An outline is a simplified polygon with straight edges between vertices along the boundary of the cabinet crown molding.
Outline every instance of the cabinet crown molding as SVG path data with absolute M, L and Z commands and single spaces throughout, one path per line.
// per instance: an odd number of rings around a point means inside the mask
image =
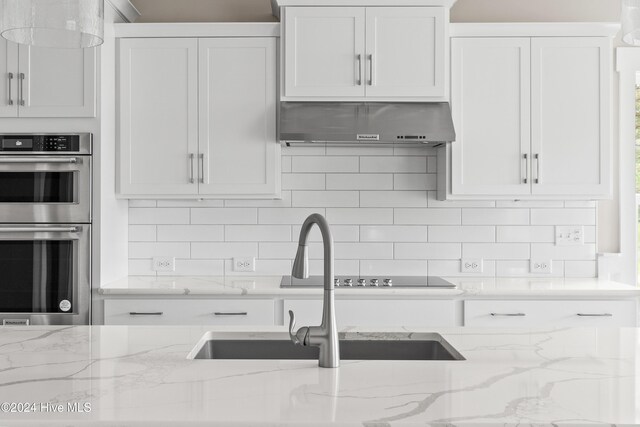
M 451 8 L 457 0 L 271 0 L 272 13 L 276 17 L 280 18 L 280 8 L 293 6 L 312 7 L 440 7 Z
M 272 23 L 246 23 L 163 23 L 115 24 L 115 38 L 134 38 L 147 37 L 152 38 L 209 37 L 280 37 L 280 24 L 276 22 Z
M 614 37 L 620 30 L 620 24 L 611 22 L 596 23 L 586 22 L 578 22 L 538 23 L 525 22 L 521 23 L 452 23 L 449 27 L 449 33 L 451 37 L 479 37 L 484 36 L 523 37 Z

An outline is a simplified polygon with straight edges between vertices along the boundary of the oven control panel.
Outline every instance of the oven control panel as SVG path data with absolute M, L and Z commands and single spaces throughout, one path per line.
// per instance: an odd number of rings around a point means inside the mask
M 70 134 L 66 135 L 60 134 L 2 134 L 0 137 L 0 152 L 46 152 L 77 153 L 81 151 L 81 140 L 84 135 L 76 134 Z

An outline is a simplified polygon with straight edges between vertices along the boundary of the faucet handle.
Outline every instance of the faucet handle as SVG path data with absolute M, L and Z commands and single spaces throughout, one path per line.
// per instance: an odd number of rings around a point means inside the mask
M 292 310 L 289 310 L 289 315 L 290 319 L 289 326 L 289 333 L 291 341 L 296 345 L 302 345 L 302 344 L 298 338 L 294 331 L 295 325 L 295 315 Z

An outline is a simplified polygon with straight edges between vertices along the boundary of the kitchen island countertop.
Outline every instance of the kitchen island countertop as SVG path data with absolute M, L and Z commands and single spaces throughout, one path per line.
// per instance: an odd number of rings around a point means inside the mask
M 275 334 L 286 336 L 284 328 L 261 329 L 188 327 L 75 326 L 0 327 L 0 402 L 38 404 L 34 412 L 10 412 L 6 403 L 0 404 L 0 425 L 78 425 L 101 422 L 105 425 L 224 425 L 343 425 L 379 426 L 441 424 L 455 425 L 520 423 L 553 424 L 640 424 L 640 328 L 517 330 L 480 330 L 460 328 L 436 330 L 468 360 L 460 361 L 343 361 L 339 369 L 320 369 L 315 360 L 259 361 L 188 360 L 186 356 L 206 331 L 212 330 L 225 339 L 247 334 L 256 337 Z M 367 339 L 411 339 L 434 329 L 402 328 L 382 332 L 360 329 L 347 330 L 345 334 Z

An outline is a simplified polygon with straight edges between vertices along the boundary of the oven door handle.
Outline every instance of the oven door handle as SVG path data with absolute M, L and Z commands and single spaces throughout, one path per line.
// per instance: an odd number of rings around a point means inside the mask
M 0 227 L 0 233 L 24 233 L 47 232 L 78 232 L 80 227 L 70 226 L 68 227 Z
M 73 164 L 78 163 L 78 158 L 74 157 L 50 157 L 46 158 L 34 157 L 17 157 L 13 158 L 9 157 L 0 157 L 0 163 L 5 163 L 14 164 L 18 163 L 25 164 L 44 163 L 43 164 L 49 163 L 62 164 Z

